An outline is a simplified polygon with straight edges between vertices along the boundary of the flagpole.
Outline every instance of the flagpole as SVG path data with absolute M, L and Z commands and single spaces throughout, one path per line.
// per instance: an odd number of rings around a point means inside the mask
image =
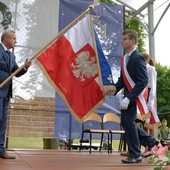
M 95 8 L 94 7 L 93 5 L 90 5 L 86 10 L 75 19 L 68 25 L 63 29 L 50 41 L 41 49 L 31 58 L 28 60 L 30 61 L 37 57 L 39 55 L 45 50 L 55 41 L 66 32 L 80 20 L 91 10 Z M 7 83 L 18 73 L 23 69 L 24 69 L 25 65 L 25 64 L 21 66 L 6 79 L 0 84 L 0 89 Z
M 93 22 L 92 24 L 92 19 L 90 16 L 90 22 L 91 26 L 92 36 L 94 47 L 96 56 L 97 64 L 99 69 L 98 70 L 99 79 L 100 83 L 100 86 L 103 90 L 103 82 L 101 76 L 101 72 L 100 67 L 98 54 L 97 50 L 97 46 L 95 38 L 94 31 L 92 26 Z

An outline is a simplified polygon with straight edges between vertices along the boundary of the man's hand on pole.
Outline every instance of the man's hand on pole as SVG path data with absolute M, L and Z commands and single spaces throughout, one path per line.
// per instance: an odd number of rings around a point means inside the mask
M 24 65 L 24 69 L 26 70 L 31 66 L 32 62 L 31 60 L 26 59 Z

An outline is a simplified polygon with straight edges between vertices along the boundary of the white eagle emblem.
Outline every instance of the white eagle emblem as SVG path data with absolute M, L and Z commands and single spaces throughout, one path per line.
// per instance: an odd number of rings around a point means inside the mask
M 91 78 L 96 76 L 97 72 L 97 65 L 96 61 L 95 56 L 90 56 L 90 55 L 89 51 L 86 51 L 82 52 L 78 55 L 77 56 L 75 59 L 74 64 L 72 61 L 71 66 L 73 70 L 72 70 L 74 77 L 79 78 L 80 78 L 80 81 L 85 81 L 85 78 Z

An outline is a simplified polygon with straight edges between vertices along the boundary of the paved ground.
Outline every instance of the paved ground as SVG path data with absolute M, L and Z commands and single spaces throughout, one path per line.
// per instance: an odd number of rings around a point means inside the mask
M 111 154 L 107 154 L 107 151 L 103 151 L 101 152 L 97 151 L 93 151 L 90 155 L 88 151 L 67 151 L 47 150 L 12 150 L 7 152 L 11 155 L 16 156 L 16 160 L 8 160 L 0 159 L 0 170 L 28 170 L 32 169 L 37 170 L 153 170 L 154 168 L 152 165 L 148 164 L 148 159 L 143 159 L 142 163 L 134 164 L 122 164 L 121 161 L 124 157 L 120 156 L 120 153 L 116 152 L 114 152 Z

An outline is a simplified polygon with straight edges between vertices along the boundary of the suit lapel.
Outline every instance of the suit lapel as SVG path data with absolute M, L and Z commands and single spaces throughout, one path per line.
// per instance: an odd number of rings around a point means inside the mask
M 8 56 L 7 52 L 6 52 L 1 44 L 0 45 L 0 46 L 2 54 L 3 59 L 6 61 L 8 69 L 10 69 L 9 57 L 11 56 Z

